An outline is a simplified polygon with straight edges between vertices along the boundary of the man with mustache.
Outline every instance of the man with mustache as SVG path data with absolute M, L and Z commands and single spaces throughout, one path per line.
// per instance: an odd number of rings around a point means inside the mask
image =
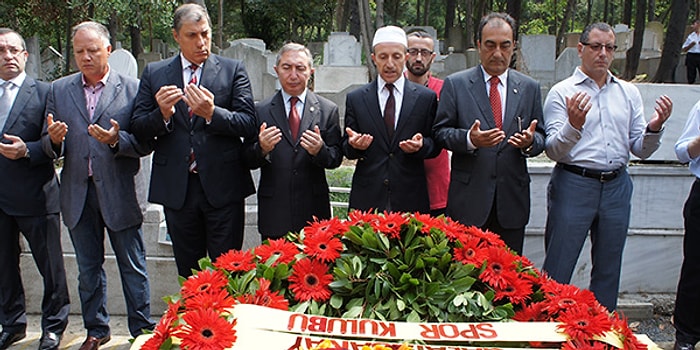
M 198 260 L 208 255 L 212 260 L 232 249 L 240 249 L 243 241 L 244 219 L 244 198 L 255 192 L 251 176 L 242 159 L 242 138 L 253 139 L 257 136 L 253 99 L 249 80 L 243 62 L 211 54 L 211 21 L 204 7 L 190 3 L 179 6 L 174 14 L 172 35 L 180 48 L 180 54 L 171 59 L 149 64 L 143 72 L 135 105 L 133 128 L 135 135 L 154 144 L 154 151 L 149 201 L 163 205 L 179 276 L 189 277 L 194 269 L 198 269 Z
M 659 146 L 664 124 L 672 112 L 672 101 L 666 95 L 657 99 L 655 110 L 649 122 L 645 122 L 642 98 L 637 87 L 614 76 L 609 70 L 615 51 L 615 33 L 607 23 L 595 23 L 586 27 L 581 35 L 577 46 L 581 64 L 570 77 L 556 84 L 549 92 L 544 105 L 546 137 L 546 152 L 549 158 L 557 162 L 550 179 L 547 196 L 548 215 L 545 232 L 545 247 L 546 255 L 543 268 L 552 278 L 562 283 L 569 283 L 580 252 L 590 230 L 592 262 L 590 288 L 600 303 L 611 311 L 616 310 L 622 255 L 629 224 L 631 204 L 632 182 L 627 170 L 630 152 L 642 159 L 649 157 Z
M 429 202 L 423 160 L 435 156 L 439 151 L 431 136 L 431 129 L 437 104 L 436 94 L 424 86 L 408 81 L 402 72 L 407 56 L 407 39 L 403 29 L 393 26 L 386 26 L 377 30 L 373 40 L 373 52 L 371 57 L 377 68 L 379 75 L 375 81 L 349 93 L 346 100 L 345 135 L 342 142 L 343 152 L 348 159 L 358 159 L 353 177 L 349 205 L 351 209 L 429 213 Z
M 481 65 L 448 76 L 444 82 L 434 128 L 436 140 L 444 147 L 452 151 L 452 168 L 446 215 L 466 225 L 472 225 L 497 233 L 511 249 L 522 254 L 525 227 L 529 220 L 530 206 L 530 180 L 526 159 L 542 152 L 544 148 L 544 132 L 541 121 L 542 117 L 541 97 L 539 83 L 524 74 L 508 68 L 516 45 L 514 32 L 515 21 L 506 13 L 492 13 L 483 17 L 480 22 L 477 41 Z
M 408 80 L 427 87 L 432 90 L 437 94 L 438 100 L 444 81 L 432 76 L 430 70 L 431 65 L 436 56 L 434 49 L 434 40 L 432 36 L 424 31 L 414 31 L 407 34 L 408 52 L 405 75 Z M 442 149 L 438 156 L 424 161 L 425 170 L 430 202 L 430 212 L 432 216 L 436 216 L 445 214 L 447 202 L 447 196 L 450 178 L 449 156 L 447 149 Z

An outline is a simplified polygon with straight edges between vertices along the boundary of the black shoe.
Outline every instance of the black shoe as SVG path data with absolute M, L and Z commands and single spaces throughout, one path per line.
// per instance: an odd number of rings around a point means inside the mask
M 694 350 L 695 348 L 694 344 L 679 342 L 680 341 L 676 341 L 674 344 L 674 350 Z
M 17 333 L 13 333 L 7 332 L 3 330 L 0 334 L 0 350 L 5 349 L 6 349 L 12 344 L 26 337 L 26 333 L 25 332 Z
M 42 336 L 40 341 L 39 350 L 58 350 L 62 335 L 63 334 L 59 334 L 51 332 L 44 332 Z

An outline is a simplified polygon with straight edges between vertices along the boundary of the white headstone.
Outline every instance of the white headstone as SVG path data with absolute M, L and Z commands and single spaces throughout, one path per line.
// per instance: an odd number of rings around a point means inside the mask
M 129 51 L 120 48 L 113 51 L 109 57 L 108 61 L 111 69 L 123 75 L 129 76 L 134 78 L 138 78 L 138 67 L 137 62 L 133 55 Z
M 332 32 L 328 39 L 328 41 L 324 46 L 324 65 L 335 66 L 361 66 L 361 55 L 362 49 L 360 44 L 354 36 L 346 32 Z

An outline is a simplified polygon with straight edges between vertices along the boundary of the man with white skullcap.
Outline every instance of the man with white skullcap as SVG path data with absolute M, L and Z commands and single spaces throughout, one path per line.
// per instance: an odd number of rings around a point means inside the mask
M 386 26 L 377 30 L 374 37 L 372 59 L 377 67 L 378 75 L 376 80 L 348 94 L 346 100 L 345 129 L 346 133 L 343 140 L 343 152 L 348 159 L 357 159 L 349 203 L 350 209 L 429 213 L 429 201 L 423 159 L 437 156 L 440 150 L 433 142 L 431 131 L 437 105 L 437 97 L 433 91 L 421 85 L 408 81 L 403 75 L 407 54 L 407 39 L 403 29 L 393 26 Z

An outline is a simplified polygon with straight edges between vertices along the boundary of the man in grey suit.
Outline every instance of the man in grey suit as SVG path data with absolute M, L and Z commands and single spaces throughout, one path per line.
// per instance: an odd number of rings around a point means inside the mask
M 27 324 L 25 297 L 20 271 L 20 230 L 28 242 L 36 265 L 43 278 L 44 288 L 44 297 L 42 301 L 42 335 L 39 350 L 58 349 L 61 336 L 67 325 L 70 305 L 60 238 L 58 184 L 52 160 L 42 152 L 41 138 L 46 100 L 50 88 L 49 84 L 37 81 L 26 75 L 25 64 L 29 55 L 24 41 L 18 33 L 8 28 L 0 28 L 0 121 L 2 140 L 0 144 L 0 168 L 4 181 L 0 181 L 0 271 L 0 349 L 5 349 L 15 342 L 25 337 Z
M 434 128 L 436 141 L 453 152 L 451 178 L 447 207 L 448 216 L 466 225 L 472 225 L 498 233 L 508 246 L 518 253 L 522 253 L 525 227 L 529 219 L 530 206 L 529 179 L 526 158 L 538 155 L 544 148 L 543 114 L 540 87 L 536 81 L 508 67 L 515 48 L 514 21 L 509 15 L 502 13 L 492 13 L 482 18 L 479 27 L 478 48 L 481 62 L 479 66 L 448 76 L 444 82 Z
M 275 67 L 282 89 L 271 97 L 257 105 L 257 115 L 260 132 L 257 140 L 248 147 L 246 153 L 254 168 L 261 167 L 261 175 L 258 190 L 258 228 L 263 239 L 283 237 L 287 232 L 297 232 L 314 218 L 327 219 L 331 216 L 328 186 L 324 170 L 338 167 L 342 161 L 341 138 L 338 109 L 334 102 L 317 95 L 306 88 L 313 71 L 313 59 L 309 50 L 301 44 L 287 43 L 279 50 Z
M 143 329 L 152 329 L 154 324 L 150 317 L 150 291 L 145 258 L 145 249 L 141 230 L 142 216 L 135 192 L 134 177 L 139 168 L 139 157 L 148 153 L 151 149 L 139 143 L 129 130 L 134 101 L 138 90 L 138 81 L 110 70 L 108 59 L 111 49 L 108 30 L 102 25 L 94 22 L 83 22 L 73 28 L 73 51 L 80 72 L 60 79 L 53 82 L 47 104 L 47 130 L 43 140 L 45 151 L 55 157 L 64 156 L 64 165 L 61 175 L 61 211 L 75 249 L 79 272 L 79 291 L 84 325 L 87 330 L 87 338 L 79 350 L 95 350 L 110 339 L 109 316 L 107 309 L 107 279 L 103 268 L 105 227 L 118 264 L 127 308 L 130 334 L 134 336 L 141 334 Z

